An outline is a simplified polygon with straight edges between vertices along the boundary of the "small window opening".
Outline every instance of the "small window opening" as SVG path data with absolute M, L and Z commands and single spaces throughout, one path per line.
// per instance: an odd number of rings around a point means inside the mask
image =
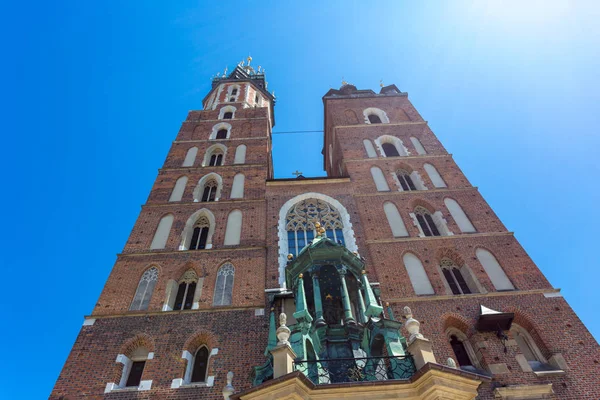
M 416 190 L 416 188 L 412 179 L 407 171 L 403 170 L 398 170 L 396 173 L 401 186 L 404 191 L 409 191 Z
M 126 384 L 127 387 L 136 387 L 140 385 L 141 379 L 145 365 L 145 361 L 133 361 Z
M 400 156 L 400 155 L 395 145 L 391 143 L 382 143 L 382 148 L 386 157 Z
M 221 129 L 217 132 L 216 139 L 226 139 L 227 137 L 227 129 Z
M 420 226 L 425 236 L 441 236 L 441 235 L 430 213 L 426 209 L 422 207 L 418 207 L 415 211 L 415 215 Z
M 458 364 L 462 367 L 467 366 L 472 366 L 472 363 L 464 345 L 462 341 L 460 341 L 454 334 L 451 337 L 450 343 L 453 350 L 457 359 Z
M 232 119 L 233 117 L 233 113 L 231 112 L 225 112 L 223 116 L 223 119 Z
M 221 166 L 222 164 L 223 154 L 221 153 L 215 153 L 217 154 L 212 154 L 209 162 L 209 166 Z
M 209 353 L 207 348 L 203 346 L 197 352 L 194 361 L 191 382 L 205 382 L 207 373 Z
M 368 117 L 369 120 L 371 124 L 377 124 L 382 122 L 378 115 L 372 114 L 370 114 Z
M 218 185 L 216 181 L 215 180 L 211 180 L 205 184 L 203 194 L 201 200 L 203 202 L 210 202 L 215 201 Z
M 234 88 L 231 93 L 233 96 L 237 95 L 238 91 L 238 89 L 236 88 Z

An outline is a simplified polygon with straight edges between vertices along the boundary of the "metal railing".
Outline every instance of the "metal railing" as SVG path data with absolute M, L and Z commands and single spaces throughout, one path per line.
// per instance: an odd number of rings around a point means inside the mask
M 356 382 L 392 380 L 407 380 L 415 374 L 416 370 L 411 354 L 402 356 L 392 356 L 353 358 L 324 359 L 316 360 L 299 360 L 294 362 L 296 370 L 303 372 L 313 383 L 318 385 L 322 384 Z

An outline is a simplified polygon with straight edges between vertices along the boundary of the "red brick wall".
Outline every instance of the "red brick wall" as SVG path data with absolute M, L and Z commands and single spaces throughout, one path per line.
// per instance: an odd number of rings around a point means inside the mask
M 233 103 L 237 110 L 233 120 L 230 140 L 207 140 L 214 125 L 218 123 L 219 110 L 191 111 L 181 128 L 125 246 L 117 260 L 91 316 L 98 318 L 94 325 L 83 327 L 50 398 L 103 398 L 105 383 L 118 381 L 120 370 L 114 360 L 128 342 L 142 336 L 152 345 L 156 357 L 149 362 L 142 379 L 153 379 L 151 392 L 110 393 L 105 398 L 190 398 L 219 399 L 227 371 L 235 371 L 234 385 L 238 391 L 249 388 L 251 367 L 263 364 L 268 331 L 268 303 L 264 290 L 279 287 L 279 214 L 285 202 L 298 195 L 313 192 L 330 196 L 343 204 L 350 217 L 359 252 L 365 259 L 371 282 L 379 282 L 383 302 L 390 302 L 398 319 L 404 306 L 410 306 L 421 325 L 423 335 L 431 340 L 438 363 L 454 356 L 445 331 L 452 326 L 464 332 L 475 350 L 481 354 L 483 366 L 505 363 L 509 370 L 481 387 L 479 399 L 493 399 L 493 388 L 500 385 L 552 383 L 558 399 L 600 399 L 600 347 L 561 297 L 546 298 L 542 293 L 554 291 L 548 281 L 459 168 L 404 94 L 326 98 L 325 103 L 325 162 L 330 177 L 348 176 L 340 180 L 299 180 L 271 182 L 269 112 L 267 108 L 243 108 L 241 103 Z M 569 366 L 566 375 L 544 379 L 522 371 L 515 359 L 519 347 L 509 346 L 506 352 L 495 334 L 476 332 L 475 326 L 480 304 L 502 311 L 516 312 L 515 322 L 528 329 L 547 358 L 560 352 Z M 180 358 L 183 350 L 204 340 L 209 347 L 219 347 L 219 354 L 211 361 L 210 374 L 216 376 L 214 388 L 170 389 L 171 380 L 183 377 L 185 362 Z M 200 309 L 161 313 L 168 279 L 177 280 L 190 268 L 203 279 Z M 449 253 L 469 267 L 485 291 L 460 297 L 448 295 L 437 263 Z M 179 251 L 182 231 L 189 216 L 204 206 L 214 214 L 216 221 L 211 250 Z M 419 203 L 441 212 L 455 236 L 421 238 L 409 215 Z M 492 252 L 515 287 L 515 291 L 498 293 L 474 253 L 479 246 Z M 383 134 L 397 136 L 410 153 L 410 157 L 368 158 L 362 140 L 374 140 Z M 211 307 L 217 272 L 225 261 L 236 266 L 232 306 L 215 308 Z M 150 265 L 159 268 L 159 277 L 147 311 L 128 311 L 141 275 Z M 436 295 L 416 296 L 402 260 L 407 251 L 420 258 Z M 193 203 L 192 192 L 200 179 L 211 171 L 223 178 L 223 188 L 219 202 Z M 399 168 L 418 171 L 429 191 L 400 192 L 390 174 Z M 228 213 L 236 208 L 244 213 L 240 246 L 223 246 Z M 394 239 L 382 207 L 386 200 L 396 204 L 410 236 Z M 458 201 L 478 233 L 462 234 L 443 202 L 446 196 Z M 168 213 L 174 214 L 174 221 L 165 250 L 148 250 L 159 220 Z M 207 148 L 218 141 L 229 148 L 222 167 L 200 167 Z M 374 106 L 386 111 L 390 124 L 364 124 L 363 109 Z M 245 174 L 244 199 L 228 200 L 234 175 Z M 369 169 L 373 166 L 381 167 L 391 191 L 377 192 Z M 167 202 L 178 177 L 189 177 L 182 202 Z M 436 190 L 423 167 L 426 162 L 434 165 L 448 186 Z M 232 165 L 235 149 L 240 143 L 247 146 L 245 165 Z M 198 154 L 193 167 L 181 167 L 189 147 L 198 146 Z M 409 137 L 418 137 L 428 154 L 418 155 Z M 254 317 L 254 308 L 267 308 L 266 316 Z M 331 144 L 333 164 L 328 163 Z M 224 102 L 225 88 L 219 99 Z M 239 100 L 245 96 L 243 88 Z

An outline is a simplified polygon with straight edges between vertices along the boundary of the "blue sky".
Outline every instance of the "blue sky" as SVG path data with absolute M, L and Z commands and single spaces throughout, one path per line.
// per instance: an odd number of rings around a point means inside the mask
M 258 2 L 86 2 L 74 1 L 4 4 L 1 29 L 3 59 L 0 65 L 1 113 L 3 124 L 0 160 L 4 178 L 2 205 L 4 210 L 0 260 L 4 273 L 4 300 L 0 331 L 4 363 L 0 368 L 0 398 L 45 398 L 49 394 L 86 315 L 91 312 L 118 253 L 123 246 L 169 148 L 188 110 L 200 108 L 212 75 L 250 55 L 266 69 L 269 86 L 277 95 L 275 131 L 320 130 L 323 124 L 322 95 L 345 79 L 360 88 L 377 89 L 380 80 L 404 90 L 464 171 L 556 288 L 561 288 L 567 300 L 596 337 L 600 337 L 598 280 L 597 227 L 600 221 L 598 176 L 600 72 L 600 5 L 591 1 L 461 1 L 287 2 L 265 0 Z M 275 177 L 289 177 L 298 168 L 307 176 L 322 176 L 322 133 L 274 136 Z M 34 356 L 43 369 L 29 373 Z

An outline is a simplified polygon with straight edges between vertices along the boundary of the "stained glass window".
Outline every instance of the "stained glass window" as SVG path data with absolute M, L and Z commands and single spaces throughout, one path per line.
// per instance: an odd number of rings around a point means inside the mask
M 286 230 L 288 233 L 288 250 L 290 254 L 298 255 L 302 249 L 314 239 L 316 233 L 314 223 L 319 222 L 326 231 L 326 236 L 337 243 L 345 244 L 343 232 L 343 224 L 339 212 L 325 201 L 314 199 L 309 199 L 296 203 L 288 212 L 286 218 Z

